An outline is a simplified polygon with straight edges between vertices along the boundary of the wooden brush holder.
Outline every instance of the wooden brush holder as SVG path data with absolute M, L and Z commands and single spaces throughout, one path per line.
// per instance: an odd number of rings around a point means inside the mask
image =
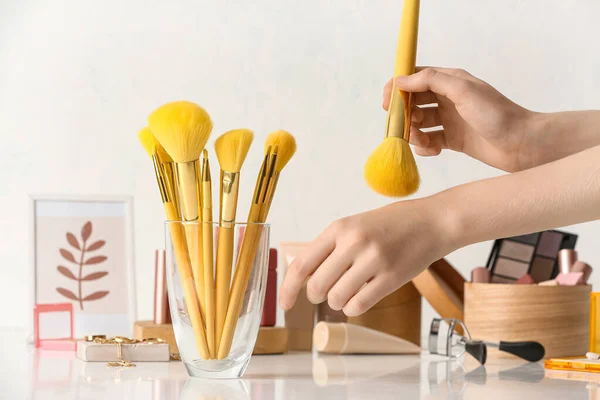
M 415 344 L 420 345 L 421 319 L 421 296 L 413 284 L 409 282 L 398 290 L 387 296 L 378 303 L 372 308 L 360 316 L 348 318 L 348 323 L 366 327 L 395 336 L 402 338 Z
M 260 327 L 259 331 L 253 352 L 254 355 L 279 354 L 287 353 L 288 349 L 288 341 L 289 337 L 287 328 L 283 327 Z
M 134 325 L 134 339 L 155 338 L 159 338 L 165 341 L 169 346 L 170 353 L 174 354 L 178 354 L 179 352 L 174 335 L 172 324 L 156 324 L 152 321 L 137 321 Z
M 538 341 L 546 348 L 545 358 L 585 355 L 588 350 L 589 320 L 591 285 L 571 286 L 550 286 L 503 284 L 465 283 L 465 323 L 473 339 L 495 341 Z M 491 357 L 513 358 L 512 355 L 490 348 L 487 353 Z

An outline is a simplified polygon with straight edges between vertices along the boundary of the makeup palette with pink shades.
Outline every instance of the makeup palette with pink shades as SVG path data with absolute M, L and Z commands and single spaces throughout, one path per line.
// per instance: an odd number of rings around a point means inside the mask
M 555 279 L 559 274 L 559 251 L 564 250 L 574 250 L 577 240 L 577 235 L 570 233 L 554 230 L 541 232 L 496 240 L 487 263 L 487 267 L 490 272 L 491 283 L 525 283 L 529 284 L 543 282 Z M 560 276 L 564 283 L 576 281 L 575 277 L 568 277 Z

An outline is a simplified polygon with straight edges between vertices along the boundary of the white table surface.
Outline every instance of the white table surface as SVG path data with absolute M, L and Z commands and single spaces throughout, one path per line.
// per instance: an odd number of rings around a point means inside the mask
M 307 353 L 300 353 L 277 356 L 254 356 L 243 380 L 211 380 L 189 379 L 182 362 L 152 363 L 138 363 L 136 368 L 122 369 L 106 367 L 104 363 L 86 363 L 75 358 L 74 352 L 39 351 L 26 344 L 23 332 L 0 331 L 0 398 L 13 400 L 28 399 L 88 399 L 133 400 L 226 399 L 439 399 L 571 399 L 600 399 L 600 374 L 578 374 L 544 370 L 542 364 L 527 364 L 514 360 L 489 360 L 484 369 L 469 357 L 459 362 L 424 353 L 420 356 L 323 356 Z

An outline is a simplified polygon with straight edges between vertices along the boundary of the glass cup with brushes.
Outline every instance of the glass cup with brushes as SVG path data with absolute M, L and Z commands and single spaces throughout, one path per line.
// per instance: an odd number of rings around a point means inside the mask
M 196 104 L 184 100 L 162 105 L 149 116 L 147 128 L 142 129 L 139 134 L 140 141 L 152 160 L 161 198 L 166 212 L 167 262 L 168 291 L 175 334 L 181 357 L 191 376 L 209 378 L 230 378 L 241 377 L 248 364 L 258 332 L 264 295 L 269 248 L 269 226 L 265 223 L 281 172 L 295 153 L 296 143 L 292 135 L 285 131 L 276 131 L 267 136 L 262 166 L 259 172 L 246 223 L 235 223 L 241 169 L 253 140 L 253 133 L 245 128 L 228 131 L 215 141 L 215 151 L 221 168 L 219 191 L 219 220 L 213 222 L 212 192 L 212 177 L 206 144 L 212 129 L 212 122 L 207 112 Z M 243 238 L 238 238 L 243 230 Z

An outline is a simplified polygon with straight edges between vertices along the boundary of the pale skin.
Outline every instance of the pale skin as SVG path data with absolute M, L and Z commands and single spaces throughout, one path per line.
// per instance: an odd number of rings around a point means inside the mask
M 362 314 L 384 297 L 411 280 L 435 261 L 464 246 L 501 237 L 513 236 L 600 219 L 600 111 L 585 111 L 554 113 L 536 113 L 514 103 L 488 84 L 462 70 L 427 67 L 408 77 L 396 77 L 396 85 L 403 90 L 415 93 L 410 141 L 416 154 L 423 156 L 438 156 L 443 149 L 457 151 L 511 174 L 458 186 L 425 198 L 396 202 L 384 207 L 338 220 L 325 229 L 290 266 L 280 290 L 280 305 L 284 310 L 292 307 L 305 281 L 308 299 L 315 304 L 326 301 L 335 310 L 342 310 L 348 317 Z M 383 108 L 388 108 L 391 89 L 391 80 L 384 88 Z M 425 133 L 419 129 L 440 127 L 437 131 Z

